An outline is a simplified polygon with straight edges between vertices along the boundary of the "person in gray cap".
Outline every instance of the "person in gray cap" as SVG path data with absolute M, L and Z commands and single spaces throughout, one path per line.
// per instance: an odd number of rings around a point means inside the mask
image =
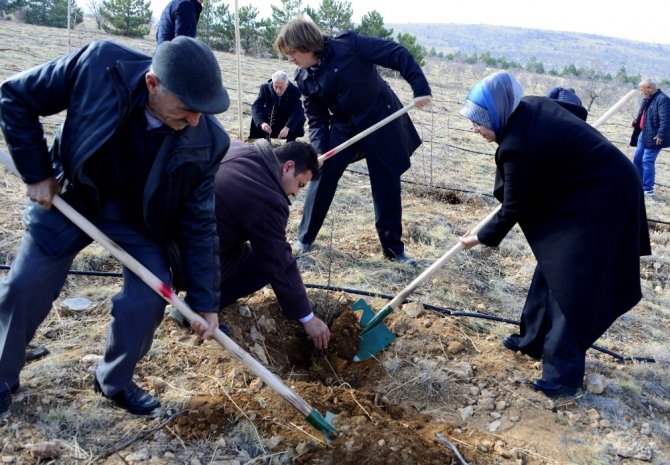
M 9 275 L 0 285 L 0 414 L 9 410 L 25 360 L 26 348 L 60 292 L 73 259 L 92 240 L 51 205 L 57 193 L 163 281 L 187 293 L 186 302 L 204 317 L 208 325 L 193 324 L 204 339 L 210 338 L 218 325 L 219 284 L 218 241 L 214 211 L 214 176 L 231 140 L 212 114 L 225 111 L 230 104 L 216 59 L 209 47 L 192 38 L 180 37 L 160 45 L 153 58 L 111 41 L 95 41 L 80 50 L 18 74 L 0 85 L 0 127 L 30 199 L 23 218 L 27 227 Z M 133 382 L 134 368 L 151 347 L 156 329 L 163 320 L 165 301 L 125 267 L 122 291 L 112 298 L 110 323 L 104 356 L 92 379 L 95 390 L 129 412 L 140 415 L 149 414 L 161 405 L 157 399 Z M 51 147 L 47 148 L 40 118 L 64 110 L 68 111 Z

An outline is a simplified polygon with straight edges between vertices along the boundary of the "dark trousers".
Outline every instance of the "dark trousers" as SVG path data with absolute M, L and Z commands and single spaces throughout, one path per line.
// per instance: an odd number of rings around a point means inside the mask
M 557 301 L 553 296 L 541 270 L 538 265 L 535 271 L 526 302 L 522 312 L 519 335 L 512 335 L 522 352 L 536 358 L 542 358 L 543 380 L 570 386 L 582 386 L 585 369 L 585 355 L 587 347 L 583 347 L 577 338 L 576 331 L 568 323 Z
M 245 243 L 240 254 L 237 258 L 235 265 L 222 271 L 221 282 L 221 291 L 220 310 L 234 302 L 239 298 L 247 296 L 266 286 L 270 280 L 262 273 L 260 264 L 249 243 Z M 222 263 L 230 261 L 230 257 L 222 258 Z
M 375 226 L 385 255 L 391 257 L 404 253 L 404 244 L 402 240 L 402 212 L 400 176 L 390 173 L 386 167 L 374 156 L 366 157 L 369 174 L 375 214 Z M 298 239 L 305 244 L 311 244 L 315 239 L 324 221 L 335 194 L 339 180 L 349 164 L 356 160 L 358 153 L 357 144 L 329 158 L 323 165 L 319 179 L 310 182 L 304 205 L 303 216 L 299 229 Z
M 77 253 L 90 243 L 90 239 L 56 209 L 45 210 L 35 204 L 30 206 L 27 215 L 31 217 L 31 223 L 23 238 L 9 274 L 0 284 L 0 386 L 12 386 L 18 381 L 20 372 L 25 363 L 26 347 L 50 311 L 64 284 L 68 271 Z M 112 299 L 111 321 L 107 336 L 104 358 L 97 367 L 96 375 L 106 395 L 111 396 L 130 385 L 137 362 L 150 350 L 155 332 L 163 318 L 165 301 L 124 266 L 123 273 L 123 288 Z M 122 248 L 137 259 L 164 282 L 170 282 L 169 266 L 163 249 L 145 235 L 124 223 L 112 221 L 102 221 L 95 224 Z

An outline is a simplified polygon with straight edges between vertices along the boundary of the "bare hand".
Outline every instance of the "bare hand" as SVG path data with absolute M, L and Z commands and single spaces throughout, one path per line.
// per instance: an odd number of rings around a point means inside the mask
M 210 312 L 206 313 L 198 313 L 207 321 L 207 326 L 203 325 L 200 321 L 194 319 L 191 323 L 191 327 L 199 334 L 201 338 L 205 340 L 209 340 L 213 337 L 215 332 L 219 325 L 218 314 L 217 312 Z
M 662 145 L 663 141 L 663 138 L 659 137 L 656 137 L 654 138 L 656 145 Z
M 303 324 L 305 330 L 316 348 L 322 350 L 326 349 L 328 347 L 328 343 L 330 339 L 330 332 L 328 326 L 320 319 L 315 317 Z
M 476 235 L 474 235 L 469 231 L 468 231 L 459 239 L 460 241 L 464 246 L 466 250 L 471 248 L 481 243 L 478 239 Z
M 417 109 L 422 109 L 428 106 L 432 101 L 432 96 L 428 95 L 426 96 L 422 96 L 414 98 L 415 105 Z
M 28 184 L 26 188 L 26 194 L 31 200 L 36 202 L 46 209 L 50 209 L 52 205 L 53 197 L 59 193 L 61 189 L 54 176 L 36 183 Z
M 285 127 L 279 132 L 278 137 L 278 138 L 283 139 L 287 137 L 289 132 L 289 128 Z
M 272 132 L 271 126 L 267 123 L 265 122 L 260 125 L 262 126 L 260 126 L 263 131 L 269 134 Z

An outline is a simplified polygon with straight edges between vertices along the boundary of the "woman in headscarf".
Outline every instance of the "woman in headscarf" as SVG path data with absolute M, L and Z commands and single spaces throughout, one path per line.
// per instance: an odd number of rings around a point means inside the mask
M 651 253 L 640 179 L 632 163 L 594 128 L 550 98 L 529 96 L 522 98 L 522 87 L 510 74 L 499 72 L 489 76 L 472 87 L 460 114 L 472 121 L 474 131 L 488 141 L 498 143 L 495 159 L 497 168 L 494 195 L 502 204 L 501 210 L 475 235 L 467 233 L 460 239 L 466 249 L 480 244 L 497 246 L 515 224 L 519 224 L 537 260 L 537 264 L 522 315 L 519 333 L 502 339 L 503 347 L 543 360 L 542 379 L 533 381 L 533 388 L 551 397 L 574 395 L 582 384 L 585 370 L 585 352 L 618 317 L 633 307 L 641 298 L 639 257 Z

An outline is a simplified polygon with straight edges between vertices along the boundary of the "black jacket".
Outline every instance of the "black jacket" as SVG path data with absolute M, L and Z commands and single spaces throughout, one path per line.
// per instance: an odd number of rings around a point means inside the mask
M 647 107 L 645 114 L 644 125 L 644 148 L 654 148 L 659 147 L 654 140 L 655 137 L 661 137 L 663 141 L 659 148 L 670 147 L 670 98 L 659 89 L 648 98 L 642 100 L 637 116 L 633 122 L 633 126 L 635 129 L 633 137 L 631 139 L 631 145 L 636 146 L 640 129 L 639 125 L 643 110 Z
M 269 81 L 260 86 L 259 94 L 251 107 L 252 119 L 249 138 L 265 138 L 267 134 L 260 127 L 263 122 L 270 124 L 272 130 L 271 137 L 277 138 L 278 134 L 284 127 L 288 127 L 291 135 L 297 137 L 304 137 L 304 128 L 305 118 L 300 91 L 295 84 L 288 82 L 287 87 L 282 96 L 277 95 L 272 84 L 272 80 Z
M 502 209 L 478 234 L 479 241 L 490 246 L 497 246 L 517 222 L 527 239 L 554 297 L 583 344 L 587 346 L 600 336 L 616 318 L 634 306 L 641 298 L 639 256 L 651 254 L 647 223 L 640 179 L 635 168 L 628 158 L 591 126 L 562 108 L 556 102 L 544 97 L 525 97 L 511 116 L 498 141 L 499 147 L 495 156 L 497 170 L 494 194 L 502 203 Z
M 386 81 L 382 78 L 376 65 L 398 71 L 411 86 L 415 97 L 430 95 L 431 91 L 423 72 L 408 50 L 395 42 L 361 35 L 352 30 L 333 38 L 326 38 L 319 65 L 309 69 L 297 70 L 296 82 L 304 97 L 304 105 L 310 131 L 310 141 L 318 153 L 324 153 L 393 113 L 403 106 Z M 391 173 L 400 175 L 410 167 L 409 157 L 422 142 L 409 116 L 405 114 L 366 137 L 359 144 L 365 156 L 378 157 Z
M 175 37 L 184 35 L 195 38 L 196 34 L 197 26 L 202 9 L 202 4 L 197 0 L 172 0 L 165 8 L 162 13 L 158 22 L 156 36 L 157 44 L 174 39 Z
M 74 206 L 91 205 L 88 197 L 96 198 L 96 189 L 84 168 L 85 162 L 106 142 L 141 99 L 140 95 L 146 90 L 144 77 L 151 63 L 150 57 L 110 41 L 96 41 L 71 54 L 26 71 L 3 83 L 0 89 L 0 124 L 15 163 L 25 183 L 34 183 L 56 175 L 63 187 L 62 196 Z M 173 271 L 184 276 L 188 302 L 196 312 L 217 311 L 219 302 L 218 240 L 214 215 L 214 178 L 219 162 L 229 146 L 229 138 L 214 116 L 203 115 L 198 126 L 172 132 L 163 142 L 148 177 L 141 201 L 145 226 L 159 244 L 163 245 L 169 255 Z M 55 114 L 67 109 L 67 115 L 50 151 L 47 147 L 39 117 Z M 94 210 L 80 212 L 92 218 L 100 212 Z

